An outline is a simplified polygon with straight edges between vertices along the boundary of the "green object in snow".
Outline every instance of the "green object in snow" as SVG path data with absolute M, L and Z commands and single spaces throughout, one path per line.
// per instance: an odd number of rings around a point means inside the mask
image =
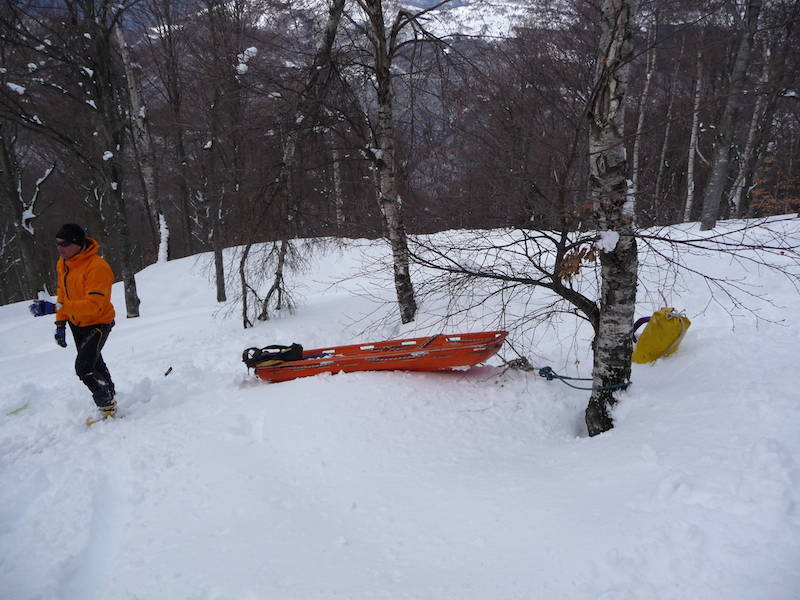
M 29 402 L 25 402 L 25 404 L 7 413 L 8 416 L 10 416 L 18 414 L 25 410 L 29 407 Z

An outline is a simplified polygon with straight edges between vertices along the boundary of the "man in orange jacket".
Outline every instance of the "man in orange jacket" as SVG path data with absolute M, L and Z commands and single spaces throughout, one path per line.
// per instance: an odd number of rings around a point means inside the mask
M 64 224 L 56 234 L 56 244 L 60 258 L 57 264 L 57 303 L 39 300 L 29 305 L 33 316 L 56 315 L 56 327 L 55 340 L 59 346 L 66 347 L 66 326 L 68 322 L 77 348 L 76 373 L 91 392 L 95 403 L 100 412 L 99 418 L 88 418 L 87 424 L 116 416 L 115 390 L 111 376 L 101 353 L 114 324 L 115 311 L 111 301 L 111 293 L 114 275 L 110 266 L 98 253 L 100 247 L 97 241 L 87 236 L 80 226 L 73 224 Z

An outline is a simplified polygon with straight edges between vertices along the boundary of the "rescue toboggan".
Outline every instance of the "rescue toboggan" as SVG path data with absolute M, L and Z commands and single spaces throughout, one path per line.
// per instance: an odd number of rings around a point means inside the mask
M 507 335 L 507 331 L 484 332 L 453 334 L 439 334 L 427 337 L 402 339 L 360 344 L 327 347 L 305 350 L 298 343 L 287 346 L 269 346 L 262 348 L 247 348 L 243 354 L 243 361 L 260 379 L 271 382 L 280 382 L 325 373 L 395 370 L 414 371 L 444 371 L 471 367 L 485 361 L 498 352 Z

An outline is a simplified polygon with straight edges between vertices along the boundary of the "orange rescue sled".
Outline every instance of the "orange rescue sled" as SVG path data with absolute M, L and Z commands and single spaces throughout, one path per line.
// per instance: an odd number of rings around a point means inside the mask
M 301 359 L 254 367 L 255 372 L 261 379 L 272 382 L 278 382 L 325 373 L 390 370 L 427 371 L 439 371 L 472 366 L 484 361 L 498 352 L 507 335 L 508 331 L 492 331 L 487 332 L 456 334 L 439 334 L 434 336 L 305 350 Z

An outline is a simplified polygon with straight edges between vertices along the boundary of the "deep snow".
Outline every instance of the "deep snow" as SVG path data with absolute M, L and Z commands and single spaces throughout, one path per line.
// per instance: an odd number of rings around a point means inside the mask
M 0 308 L 0 598 L 13 600 L 493 599 L 785 599 L 800 599 L 800 467 L 800 395 L 796 381 L 800 298 L 784 277 L 715 256 L 686 256 L 687 263 L 733 280 L 742 277 L 775 300 L 773 305 L 749 300 L 764 319 L 730 308 L 698 278 L 686 275 L 669 294 L 660 275 L 645 266 L 638 313 L 659 309 L 661 293 L 694 322 L 677 354 L 652 365 L 634 366 L 633 385 L 616 411 L 616 429 L 598 438 L 585 438 L 582 416 L 589 394 L 526 372 L 502 370 L 499 356 L 489 365 L 452 373 L 357 373 L 266 384 L 250 376 L 240 361 L 243 348 L 295 341 L 309 347 L 430 334 L 447 299 L 433 295 L 424 299 L 417 327 L 400 326 L 390 304 L 390 277 L 375 270 L 373 260 L 388 253 L 382 242 L 361 241 L 315 250 L 306 273 L 293 276 L 300 306 L 244 331 L 236 309 L 215 304 L 207 254 L 151 266 L 137 275 L 142 317 L 118 320 L 104 354 L 115 379 L 123 418 L 86 429 L 83 423 L 93 404 L 72 371 L 75 349 L 55 346 L 51 318 L 32 319 L 24 302 Z M 588 333 L 566 317 L 542 332 L 512 331 L 511 339 L 538 367 L 547 363 L 563 374 L 586 376 L 591 364 Z M 485 306 L 447 331 L 483 330 L 498 326 L 496 306 Z M 122 287 L 114 287 L 118 315 L 124 315 Z

